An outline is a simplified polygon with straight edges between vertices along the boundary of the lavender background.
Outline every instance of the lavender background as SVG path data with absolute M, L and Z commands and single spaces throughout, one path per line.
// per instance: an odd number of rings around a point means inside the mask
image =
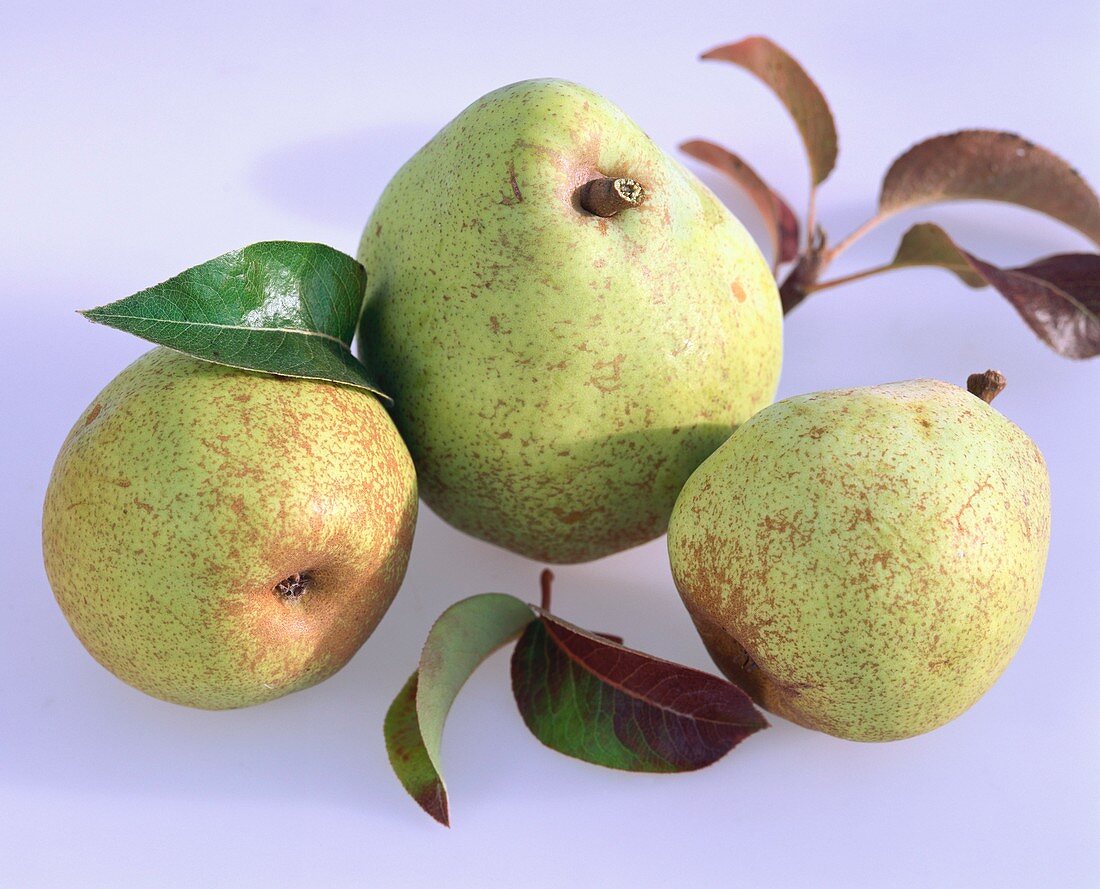
M 1050 353 L 994 294 L 969 292 L 941 271 L 900 272 L 812 298 L 789 318 L 781 395 L 930 375 L 955 381 L 992 364 L 1011 381 L 997 406 L 1032 435 L 1049 459 L 1055 524 L 1043 597 L 1024 647 L 997 686 L 963 718 L 925 737 L 881 746 L 846 743 L 780 721 L 710 770 L 682 776 L 637 776 L 591 767 L 545 750 L 527 733 L 509 697 L 504 656 L 496 655 L 472 680 L 452 713 L 444 746 L 455 829 L 438 829 L 412 804 L 388 769 L 379 729 L 385 708 L 408 675 L 430 622 L 454 599 L 492 589 L 534 598 L 539 566 L 463 536 L 424 512 L 406 585 L 379 631 L 345 671 L 316 689 L 245 711 L 207 714 L 157 702 L 119 683 L 85 654 L 55 606 L 41 567 L 38 513 L 53 457 L 70 425 L 103 384 L 147 347 L 136 339 L 83 322 L 73 311 L 123 296 L 231 248 L 271 237 L 322 241 L 352 252 L 372 203 L 396 168 L 461 108 L 489 89 L 534 75 L 574 78 L 614 99 L 667 149 L 691 135 L 715 138 L 742 152 L 799 207 L 807 178 L 792 124 L 762 87 L 735 68 L 693 61 L 698 51 L 752 33 L 768 33 L 796 54 L 824 87 L 841 126 L 840 167 L 820 194 L 821 220 L 839 237 L 868 215 L 888 161 L 918 138 L 971 125 L 1016 130 L 1070 158 L 1100 186 L 1100 120 L 1095 82 L 1100 10 L 1095 1 L 1039 3 L 740 2 L 489 4 L 490 3 L 5 3 L 0 10 L 0 300 L 3 328 L 0 540 L 6 552 L 0 640 L 0 886 L 570 886 L 959 887 L 1100 885 L 1100 670 L 1100 555 L 1100 361 L 1073 364 Z M 558 574 L 555 608 L 570 621 L 623 634 L 631 645 L 702 668 L 710 665 L 670 582 L 663 541 Z M 912 221 L 937 219 L 979 256 L 1008 263 L 1090 246 L 1078 235 L 1033 213 L 967 204 L 894 219 L 845 258 L 837 273 L 883 260 Z M 733 190 L 708 178 L 758 232 L 758 220 Z

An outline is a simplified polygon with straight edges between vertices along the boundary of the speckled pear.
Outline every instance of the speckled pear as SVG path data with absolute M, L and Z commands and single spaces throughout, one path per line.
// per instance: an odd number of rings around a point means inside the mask
M 1050 522 L 1049 484 L 1043 456 L 1027 436 L 981 398 L 943 381 L 918 380 L 865 388 L 828 391 L 787 399 L 766 408 L 746 423 L 691 476 L 677 502 L 670 523 L 668 542 L 674 580 L 708 650 L 720 668 L 764 707 L 797 723 L 845 738 L 868 741 L 904 738 L 932 730 L 961 714 L 992 686 L 1017 651 L 1036 606 L 1046 559 Z
M 394 400 L 393 415 L 417 466 L 422 497 L 434 511 L 457 528 L 542 562 L 589 561 L 662 535 L 677 493 L 692 471 L 742 422 L 773 399 L 781 361 L 781 310 L 775 283 L 765 260 L 745 229 L 695 177 L 655 145 L 620 109 L 582 86 L 558 80 L 534 80 L 507 86 L 473 103 L 396 173 L 367 224 L 358 253 L 369 274 L 359 338 L 360 354 Z
M 43 540 L 46 569 L 54 593 L 73 630 L 96 659 L 123 680 L 157 698 L 216 710 L 259 703 L 317 683 L 342 667 L 376 627 L 400 586 L 406 567 L 417 510 L 416 485 L 412 461 L 384 408 L 370 393 L 338 385 L 238 371 L 158 348 L 137 360 L 99 394 L 68 435 L 55 464 L 44 506 Z

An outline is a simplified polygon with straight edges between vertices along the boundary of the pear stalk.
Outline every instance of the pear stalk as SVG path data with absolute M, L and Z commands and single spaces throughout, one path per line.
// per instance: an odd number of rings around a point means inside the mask
M 988 404 L 992 402 L 1004 389 L 1006 385 L 1006 379 L 1000 372 L 993 370 L 988 370 L 982 373 L 971 374 L 967 380 L 967 390 L 972 394 L 980 398 Z
M 617 215 L 621 211 L 637 206 L 644 202 L 646 195 L 645 189 L 635 180 L 626 178 L 599 178 L 590 181 L 581 186 L 578 192 L 578 201 L 583 209 L 596 216 L 607 218 Z
M 544 569 L 540 575 L 540 607 L 544 612 L 549 612 L 551 607 L 551 595 L 554 576 L 553 572 L 549 569 Z

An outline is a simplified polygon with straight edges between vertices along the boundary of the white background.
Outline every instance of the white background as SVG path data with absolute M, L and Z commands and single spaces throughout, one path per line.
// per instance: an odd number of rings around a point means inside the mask
M 836 238 L 867 216 L 888 161 L 918 138 L 970 125 L 1014 129 L 1059 152 L 1100 185 L 1100 135 L 1096 83 L 1100 9 L 1094 0 L 1053 3 L 713 2 L 403 3 L 296 4 L 3 4 L 0 19 L 0 300 L 3 337 L 0 540 L 5 548 L 0 629 L 0 887 L 556 886 L 985 887 L 1100 885 L 1100 736 L 1097 655 L 1100 561 L 1100 362 L 1070 363 L 1044 348 L 994 293 L 968 291 L 942 271 L 901 272 L 815 297 L 789 317 L 781 395 L 930 375 L 958 382 L 992 364 L 1011 381 L 997 406 L 1032 435 L 1049 459 L 1055 525 L 1042 601 L 1023 648 L 995 689 L 958 721 L 919 739 L 877 746 L 843 742 L 779 721 L 711 769 L 683 776 L 640 776 L 604 770 L 548 751 L 527 734 L 510 699 L 504 655 L 488 661 L 459 698 L 443 744 L 455 826 L 448 832 L 419 812 L 387 768 L 380 728 L 385 708 L 411 670 L 430 622 L 454 599 L 492 589 L 534 598 L 539 566 L 465 537 L 424 513 L 404 589 L 376 635 L 342 673 L 320 687 L 248 711 L 205 713 L 154 701 L 120 683 L 86 656 L 54 604 L 41 567 L 38 513 L 52 460 L 71 423 L 109 379 L 147 347 L 137 339 L 83 322 L 73 310 L 119 298 L 229 249 L 267 238 L 319 240 L 352 253 L 372 203 L 396 168 L 449 119 L 483 92 L 532 75 L 574 78 L 614 99 L 667 149 L 689 136 L 710 136 L 738 149 L 800 207 L 806 178 L 794 130 L 777 103 L 743 71 L 694 58 L 709 46 L 763 31 L 787 46 L 822 84 L 840 123 L 840 167 L 821 193 L 821 218 Z M 558 572 L 555 610 L 586 627 L 622 633 L 631 645 L 703 668 L 710 666 L 673 589 L 661 540 L 631 552 Z M 910 215 L 882 227 L 837 272 L 886 259 L 907 224 L 933 217 L 982 257 L 1007 263 L 1090 246 L 1074 232 L 1023 210 L 967 205 Z M 730 188 L 715 184 L 753 227 L 759 223 Z

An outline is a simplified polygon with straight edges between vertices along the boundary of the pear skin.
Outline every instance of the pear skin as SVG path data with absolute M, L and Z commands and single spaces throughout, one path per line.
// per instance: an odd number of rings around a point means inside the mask
M 370 393 L 331 384 L 238 371 L 158 348 L 138 359 L 101 392 L 71 430 L 55 463 L 44 506 L 43 545 L 47 574 L 57 599 L 74 632 L 97 661 L 129 684 L 163 700 L 210 709 L 249 706 L 310 686 L 338 671 L 374 630 L 398 590 L 405 573 L 417 510 L 416 482 L 411 459 L 383 406 Z
M 668 542 L 674 581 L 716 665 L 767 709 L 802 725 L 845 738 L 870 741 L 904 738 L 932 730 L 963 713 L 991 687 L 1018 649 L 1036 606 L 1046 559 L 1050 526 L 1050 490 L 1043 456 L 1024 433 L 983 400 L 958 387 L 935 380 L 919 380 L 865 388 L 829 391 L 787 399 L 766 408 L 740 427 L 691 477 L 677 501 L 670 523 Z
M 558 80 L 532 80 L 507 86 L 478 100 L 441 131 L 399 171 L 387 187 L 364 231 L 358 254 L 369 275 L 359 338 L 360 355 L 394 400 L 393 415 L 417 466 L 422 498 L 443 519 L 465 532 L 543 562 L 581 562 L 614 553 L 663 534 L 677 493 L 690 474 L 742 422 L 774 398 L 781 360 L 781 307 L 771 270 L 746 230 L 694 176 L 659 148 L 617 107 L 584 87 Z M 643 192 L 604 209 L 589 182 L 622 179 Z

